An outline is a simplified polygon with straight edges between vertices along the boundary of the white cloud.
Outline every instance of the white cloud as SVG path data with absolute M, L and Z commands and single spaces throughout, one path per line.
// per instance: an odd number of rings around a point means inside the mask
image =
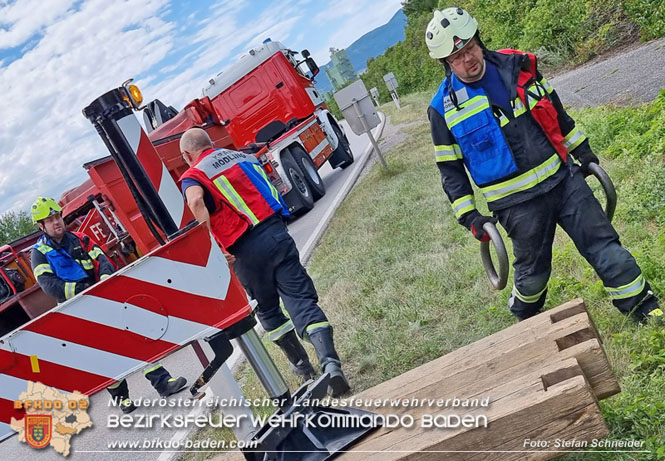
M 43 28 L 63 15 L 75 1 L 71 0 L 24 0 L 0 6 L 0 49 L 17 47 L 25 43 L 30 37 L 41 32 Z
M 287 0 L 261 8 L 252 0 L 220 0 L 211 5 L 177 4 L 180 10 L 185 6 L 186 14 L 167 20 L 176 13 L 174 0 L 81 0 L 22 0 L 10 3 L 0 2 L 0 51 L 14 48 L 23 50 L 19 57 L 0 55 L 0 86 L 3 90 L 3 112 L 0 126 L 0 213 L 9 209 L 26 208 L 38 194 L 59 198 L 62 192 L 87 180 L 83 163 L 109 154 L 91 124 L 82 116 L 81 110 L 95 98 L 131 77 L 135 77 L 147 100 L 157 98 L 180 109 L 189 101 L 199 96 L 207 80 L 268 37 L 294 49 L 309 48 L 320 64 L 328 61 L 328 46 L 345 47 L 364 33 L 386 22 L 399 7 L 399 1 L 342 0 L 330 5 L 308 0 Z
M 164 57 L 172 45 L 171 30 L 173 26 L 161 19 L 159 15 L 165 5 L 163 0 L 129 0 L 109 3 L 102 0 L 93 0 L 82 3 L 80 8 L 43 29 L 43 36 L 37 45 L 17 60 L 5 67 L 0 75 L 0 86 L 6 90 L 3 94 L 5 107 L 12 107 L 3 118 L 0 137 L 3 141 L 0 157 L 3 167 L 0 183 L 0 197 L 1 209 L 24 207 L 38 195 L 49 195 L 59 197 L 62 191 L 87 179 L 81 163 L 108 154 L 90 124 L 81 114 L 81 109 L 104 90 L 116 87 L 127 78 L 145 71 Z

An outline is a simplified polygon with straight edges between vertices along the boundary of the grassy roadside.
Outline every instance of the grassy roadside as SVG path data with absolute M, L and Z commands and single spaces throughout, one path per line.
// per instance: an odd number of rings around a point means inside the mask
M 391 103 L 382 107 L 394 124 L 423 121 L 404 128 L 408 140 L 385 153 L 391 171 L 387 174 L 376 164 L 341 205 L 312 257 L 309 269 L 320 295 L 320 302 L 335 327 L 336 342 L 355 392 L 360 391 L 502 329 L 515 322 L 506 306 L 509 289 L 497 293 L 489 288 L 480 260 L 477 243 L 456 221 L 443 193 L 434 160 L 425 112 L 430 96 L 423 93 L 402 97 L 402 110 L 396 111 Z M 622 393 L 600 403 L 613 439 L 631 438 L 645 441 L 645 449 L 654 452 L 642 459 L 665 458 L 665 330 L 650 326 L 638 326 L 613 308 L 596 275 L 561 230 L 556 237 L 549 295 L 546 307 L 553 307 L 579 295 L 584 298 L 604 340 L 604 345 L 623 389 Z M 655 103 L 635 109 L 599 108 L 573 114 L 592 141 L 592 147 L 603 157 L 602 163 L 617 186 L 619 201 L 614 220 L 624 245 L 632 251 L 656 292 L 665 295 L 665 162 L 665 94 Z M 254 375 L 245 371 L 241 375 L 244 392 L 250 397 L 264 396 Z M 292 379 L 282 354 L 269 343 L 270 352 L 286 376 Z M 197 434 L 196 438 L 229 438 L 231 434 L 212 430 Z

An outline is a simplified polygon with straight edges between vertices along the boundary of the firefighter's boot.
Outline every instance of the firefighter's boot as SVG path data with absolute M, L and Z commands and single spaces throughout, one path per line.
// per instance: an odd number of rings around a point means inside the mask
M 116 404 L 120 407 L 121 411 L 125 414 L 128 414 L 134 411 L 137 408 L 133 403 L 129 397 L 129 393 L 127 381 L 123 378 L 122 380 L 106 388 L 111 395 Z
M 306 351 L 297 336 L 294 330 L 291 330 L 275 341 L 275 342 L 282 350 L 289 361 L 291 371 L 303 380 L 303 382 L 315 378 L 316 373 L 310 361 Z
M 646 322 L 652 319 L 659 322 L 665 322 L 665 315 L 652 291 L 648 291 L 647 295 L 640 302 L 632 311 L 632 315 L 640 322 Z
M 148 369 L 144 373 L 145 377 L 150 381 L 153 387 L 163 399 L 181 391 L 186 387 L 187 381 L 184 377 L 173 378 L 167 370 L 160 364 Z
M 350 386 L 341 369 L 341 362 L 334 346 L 332 328 L 330 327 L 319 328 L 309 333 L 308 337 L 314 348 L 318 357 L 322 373 L 329 373 L 330 377 L 328 392 L 332 397 L 338 397 L 344 394 L 350 390 Z

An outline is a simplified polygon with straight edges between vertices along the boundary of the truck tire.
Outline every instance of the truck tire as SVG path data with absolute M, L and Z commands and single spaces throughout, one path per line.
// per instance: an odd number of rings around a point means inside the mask
M 325 195 L 326 192 L 324 183 L 318 172 L 314 163 L 309 155 L 299 146 L 290 147 L 291 154 L 303 173 L 304 173 L 304 177 L 310 189 L 314 201 L 318 200 Z
M 331 165 L 334 168 L 338 166 L 343 169 L 351 165 L 354 161 L 354 157 L 349 145 L 349 141 L 338 126 L 337 124 L 333 123 L 333 131 L 338 139 L 339 141 L 337 146 L 330 159 Z
M 294 215 L 301 215 L 311 210 L 314 205 L 313 195 L 302 170 L 298 165 L 291 152 L 285 151 L 282 155 L 281 159 L 284 170 L 288 180 L 291 183 L 292 187 L 288 194 L 295 207 Z

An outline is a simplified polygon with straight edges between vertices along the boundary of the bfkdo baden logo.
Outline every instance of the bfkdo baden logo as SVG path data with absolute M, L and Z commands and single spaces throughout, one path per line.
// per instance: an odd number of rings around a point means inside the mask
M 67 457 L 70 452 L 72 436 L 79 434 L 83 429 L 93 426 L 87 411 L 89 404 L 89 397 L 79 392 L 67 393 L 40 383 L 28 382 L 27 391 L 20 394 L 19 399 L 14 401 L 14 410 L 25 415 L 21 419 L 11 418 L 11 428 L 18 433 L 18 440 L 25 443 L 34 448 L 39 449 L 50 446 L 57 452 Z
M 46 447 L 50 443 L 52 432 L 52 415 L 26 415 L 25 420 L 25 435 L 26 441 L 31 447 L 39 449 Z

